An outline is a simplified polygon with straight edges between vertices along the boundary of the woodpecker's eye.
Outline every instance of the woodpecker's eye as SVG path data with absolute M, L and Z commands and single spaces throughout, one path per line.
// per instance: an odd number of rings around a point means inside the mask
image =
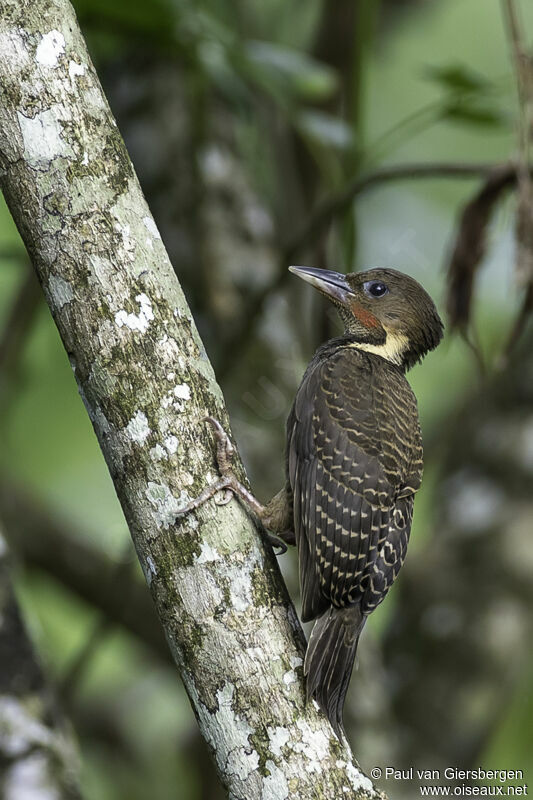
M 389 292 L 388 286 L 380 281 L 369 281 L 364 283 L 364 290 L 366 294 L 374 298 L 378 298 L 383 296 Z

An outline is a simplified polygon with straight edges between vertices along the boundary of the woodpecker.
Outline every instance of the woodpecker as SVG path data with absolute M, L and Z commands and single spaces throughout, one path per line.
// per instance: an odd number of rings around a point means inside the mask
M 237 479 L 231 470 L 232 444 L 217 419 L 206 418 L 215 429 L 220 479 L 179 512 L 187 513 L 221 489 L 227 490 L 224 502 L 235 493 L 258 515 L 265 527 L 285 542 L 297 545 L 303 622 L 315 620 L 304 662 L 308 699 L 314 698 L 340 738 L 343 732 L 342 712 L 360 635 L 370 613 L 382 602 L 403 565 L 410 533 L 415 492 L 420 488 L 423 466 L 423 452 L 416 399 L 404 373 L 440 343 L 444 327 L 431 298 L 415 279 L 396 270 L 379 268 L 346 275 L 328 270 L 305 267 L 290 267 L 290 271 L 316 288 L 336 306 L 344 325 L 344 333 L 320 346 L 306 370 L 287 420 L 286 485 L 267 505 L 261 505 Z

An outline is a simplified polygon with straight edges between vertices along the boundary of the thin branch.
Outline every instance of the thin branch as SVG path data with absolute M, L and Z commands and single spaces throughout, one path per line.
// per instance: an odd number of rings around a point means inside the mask
M 519 105 L 519 166 L 520 180 L 530 184 L 530 176 L 528 167 L 529 159 L 531 112 L 531 106 L 533 102 L 533 83 L 531 61 L 523 45 L 521 30 L 522 26 L 518 14 L 518 10 L 514 0 L 503 0 L 504 18 L 506 22 L 513 60 Z
M 498 360 L 498 367 L 503 370 L 508 364 L 511 355 L 520 340 L 533 313 L 533 284 L 531 281 L 526 288 L 520 309 Z
M 494 168 L 476 192 L 468 201 L 460 212 L 454 244 L 447 268 L 447 293 L 446 306 L 451 329 L 459 329 L 465 336 L 470 322 L 475 279 L 485 256 L 487 245 L 488 228 L 496 207 L 510 188 L 516 183 L 517 177 L 516 169 L 510 170 L 506 165 L 500 168 Z
M 518 342 L 529 316 L 533 311 L 533 188 L 529 166 L 529 162 L 533 108 L 533 63 L 530 55 L 526 52 L 522 38 L 522 26 L 514 0 L 503 0 L 503 9 L 513 61 L 518 99 L 519 123 L 518 128 L 519 156 L 517 165 L 518 187 L 518 201 L 516 211 L 515 238 L 516 242 L 515 268 L 518 281 L 525 289 L 525 297 L 500 358 L 501 365 L 507 363 L 512 350 Z

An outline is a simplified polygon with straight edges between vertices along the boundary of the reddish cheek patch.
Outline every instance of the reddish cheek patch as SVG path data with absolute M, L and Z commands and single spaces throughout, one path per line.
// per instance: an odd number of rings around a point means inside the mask
M 365 309 L 360 305 L 354 302 L 350 303 L 350 309 L 357 320 L 361 322 L 365 327 L 370 328 L 377 328 L 381 327 L 380 323 L 376 317 L 370 312 Z

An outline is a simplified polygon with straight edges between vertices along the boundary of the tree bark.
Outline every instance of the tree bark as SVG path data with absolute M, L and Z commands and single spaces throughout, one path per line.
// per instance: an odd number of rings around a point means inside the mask
M 7 544 L 0 531 L 0 796 L 6 800 L 18 800 L 24 797 L 55 798 L 63 800 L 77 800 L 81 797 L 78 785 L 76 747 L 69 728 L 59 713 L 46 682 L 23 623 L 13 589 L 9 568 Z
M 250 518 L 236 500 L 221 508 L 213 501 L 178 523 L 174 513 L 215 476 L 212 439 L 200 419 L 209 412 L 228 424 L 222 395 L 93 68 L 70 4 L 64 0 L 3 0 L 0 21 L 0 181 L 9 206 L 39 276 L 112 477 L 171 650 L 196 713 L 202 733 L 213 750 L 218 770 L 230 796 L 242 800 L 323 797 L 380 797 L 369 780 L 361 773 L 348 748 L 336 739 L 326 719 L 304 700 L 302 669 L 304 639 L 271 551 L 264 547 Z

